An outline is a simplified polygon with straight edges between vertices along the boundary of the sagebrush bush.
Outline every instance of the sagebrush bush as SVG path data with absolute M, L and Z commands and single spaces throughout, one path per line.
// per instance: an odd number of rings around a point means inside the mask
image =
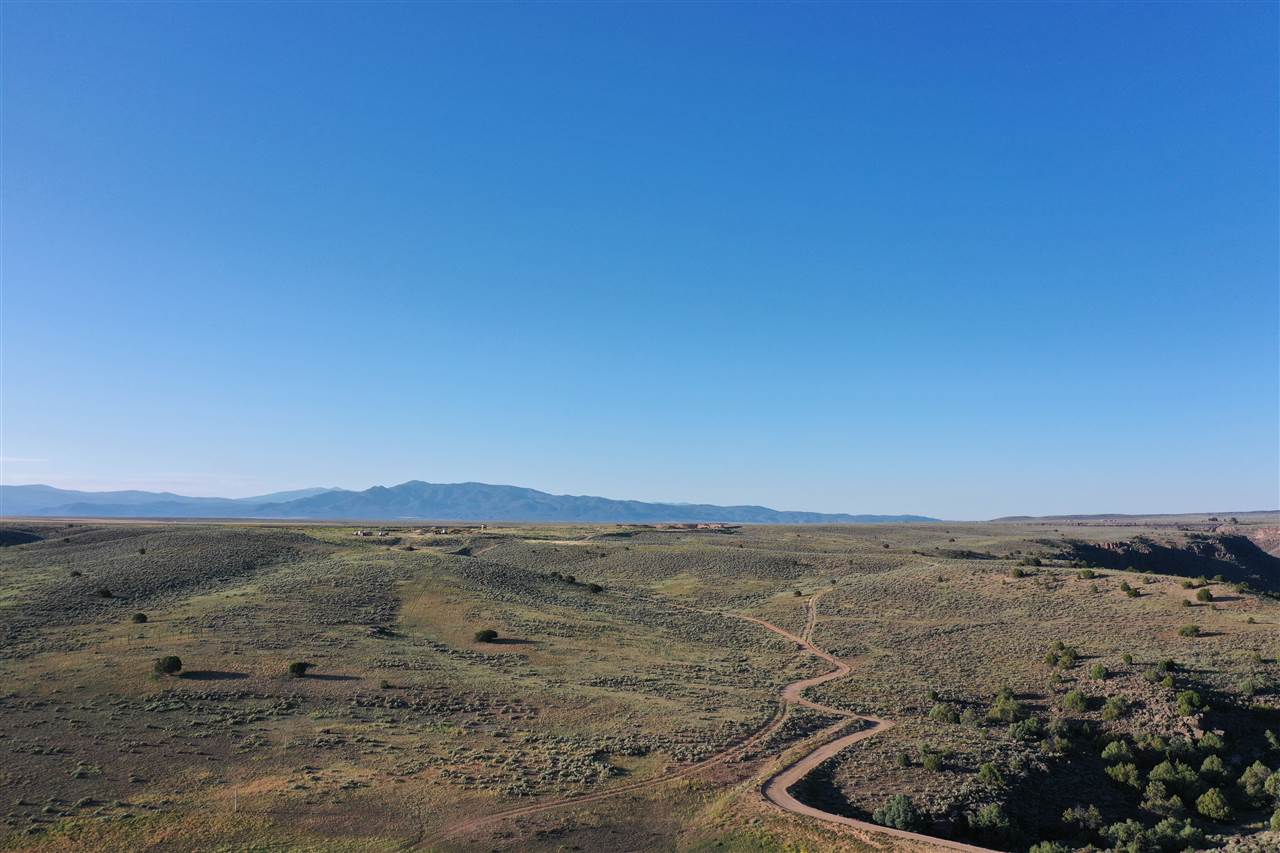
M 873 821 L 878 824 L 898 829 L 911 831 L 921 829 L 924 823 L 923 818 L 909 797 L 902 794 L 898 794 L 891 797 L 879 808 L 874 811 L 872 817 Z
M 155 672 L 160 674 L 171 675 L 178 673 L 182 668 L 182 662 L 180 658 L 174 655 L 169 655 L 156 659 L 154 666 Z

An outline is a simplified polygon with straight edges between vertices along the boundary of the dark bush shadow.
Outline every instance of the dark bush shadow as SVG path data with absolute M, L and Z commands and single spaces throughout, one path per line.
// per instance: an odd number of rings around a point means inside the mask
M 487 641 L 488 645 L 527 645 L 534 644 L 534 641 L 526 639 L 514 638 L 497 638 Z
M 362 679 L 358 676 L 333 674 L 308 674 L 302 677 L 307 680 L 326 681 L 357 681 Z
M 193 670 L 180 673 L 179 677 L 187 680 L 206 681 L 231 680 L 236 680 L 248 678 L 248 674 L 235 672 L 211 670 Z

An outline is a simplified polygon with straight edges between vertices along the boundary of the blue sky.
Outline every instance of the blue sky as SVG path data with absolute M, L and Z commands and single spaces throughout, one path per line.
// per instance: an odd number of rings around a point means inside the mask
M 0 28 L 3 80 L 3 481 L 237 496 L 296 486 L 476 480 L 606 496 L 978 518 L 1014 513 L 1239 510 L 1280 506 L 1280 336 L 1276 4 L 1261 4 L 519 5 L 5 4 Z

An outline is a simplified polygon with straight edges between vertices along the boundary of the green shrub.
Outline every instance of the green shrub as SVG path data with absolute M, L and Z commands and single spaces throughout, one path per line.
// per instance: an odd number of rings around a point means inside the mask
M 1102 715 L 1103 720 L 1109 722 L 1121 719 L 1128 714 L 1129 708 L 1129 704 L 1123 697 L 1117 696 L 1112 696 L 1107 699 L 1104 705 Z
M 1195 583 L 1189 579 L 1183 579 L 1180 583 L 1181 587 L 1185 589 L 1191 589 L 1195 587 Z
M 1163 783 L 1171 789 L 1190 796 L 1194 795 L 1200 787 L 1200 781 L 1197 773 L 1192 767 L 1182 761 L 1174 760 L 1165 760 L 1153 767 L 1147 776 L 1149 781 Z
M 1177 705 L 1179 713 L 1184 716 L 1189 716 L 1195 713 L 1204 707 L 1204 702 L 1199 693 L 1193 690 L 1184 690 L 1177 695 Z
M 474 638 L 476 642 L 483 642 L 487 643 L 492 642 L 498 638 L 498 632 L 493 629 L 482 629 L 475 633 Z
M 305 676 L 309 670 L 313 668 L 314 664 L 303 661 L 295 661 L 288 664 L 288 671 L 290 675 L 296 678 L 301 678 Z
M 1022 578 L 1026 577 L 1027 573 L 1023 568 L 1018 567 L 1014 567 L 1010 572 L 1010 576 L 1016 579 Z
M 989 803 L 982 806 L 974 813 L 969 816 L 969 824 L 971 829 L 977 833 L 980 838 L 988 840 L 1001 840 L 1010 836 L 1012 828 L 1010 821 L 1002 806 L 998 803 Z
M 1073 849 L 1059 842 L 1053 841 L 1043 841 L 1035 844 L 1030 847 L 1028 853 L 1072 853 Z
M 1209 789 L 1196 800 L 1196 808 L 1199 814 L 1209 819 L 1222 822 L 1230 820 L 1232 816 L 1232 810 L 1227 800 L 1219 788 L 1215 787 Z
M 1256 761 L 1246 769 L 1236 781 L 1243 795 L 1247 799 L 1254 805 L 1261 805 L 1266 793 L 1265 786 L 1271 774 L 1271 770 L 1259 761 Z
M 1031 717 L 1011 724 L 1009 728 L 1009 735 L 1020 741 L 1030 741 L 1042 739 L 1044 735 L 1044 728 L 1041 719 L 1037 717 Z
M 593 594 L 598 594 L 604 592 L 604 587 L 596 583 L 588 583 L 587 586 L 587 590 Z
M 1091 569 L 1087 568 L 1079 571 L 1077 576 L 1081 579 L 1090 580 L 1097 578 L 1097 573 Z
M 114 597 L 112 592 L 109 588 L 102 587 L 95 590 L 95 595 L 100 598 L 109 599 Z
M 994 763 L 986 762 L 980 766 L 977 777 L 980 782 L 990 785 L 1002 785 L 1004 780 L 1002 775 Z
M 1180 820 L 1170 817 L 1161 821 L 1146 834 L 1153 841 L 1156 847 L 1162 850 L 1178 850 L 1199 849 L 1203 847 L 1205 841 L 1203 832 L 1196 827 L 1187 819 Z
M 1269 822 L 1269 827 L 1272 832 L 1280 832 L 1280 808 L 1277 808 L 1272 815 Z
M 1078 806 L 1066 809 L 1062 817 L 1063 822 L 1071 826 L 1078 827 L 1081 832 L 1090 832 L 1099 830 L 1102 826 L 1102 816 L 1096 805 L 1091 805 L 1086 808 L 1082 806 Z
M 1214 600 L 1214 597 L 1211 591 L 1207 588 L 1200 588 L 1196 594 L 1196 599 L 1201 602 L 1210 602 Z
M 1252 697 L 1266 690 L 1268 686 L 1264 678 L 1257 675 L 1250 675 L 1241 678 L 1237 684 L 1237 687 L 1240 693 L 1247 697 Z
M 1194 624 L 1187 624 L 1179 628 L 1179 635 L 1183 637 L 1195 637 L 1199 636 L 1201 630 L 1199 626 Z
M 1273 798 L 1280 800 L 1280 769 L 1269 776 L 1264 784 L 1264 791 Z
M 159 658 L 155 661 L 154 670 L 157 674 L 172 675 L 178 673 L 182 668 L 182 662 L 179 657 L 172 655 L 168 655 Z
M 1104 680 L 1108 677 L 1109 672 L 1106 666 L 1100 663 L 1093 665 L 1090 669 L 1090 677 L 1095 680 Z
M 1129 598 L 1135 598 L 1140 596 L 1140 591 L 1132 587 L 1124 591 Z
M 879 808 L 873 812 L 872 819 L 877 824 L 903 830 L 914 831 L 923 827 L 924 820 L 909 797 L 905 795 L 899 794 L 891 797 Z
M 932 772 L 939 772 L 942 768 L 942 758 L 938 753 L 930 752 L 923 757 L 922 765 L 925 770 Z
M 1211 751 L 1219 751 L 1225 748 L 1226 744 L 1223 738 L 1215 732 L 1210 731 L 1205 733 L 1200 739 L 1197 746 L 1202 750 Z
M 1080 689 L 1074 689 L 1063 696 L 1063 704 L 1067 709 L 1080 712 L 1086 711 L 1088 707 L 1088 698 Z
M 1158 814 L 1168 816 L 1181 816 L 1185 810 L 1185 804 L 1177 794 L 1170 791 L 1167 785 L 1160 781 L 1150 781 L 1146 786 L 1141 806 L 1145 810 Z
M 1068 646 L 1057 640 L 1046 654 L 1045 661 L 1047 665 L 1069 670 L 1075 665 L 1079 657 L 1079 652 L 1076 648 Z
M 1200 770 L 1201 775 L 1218 781 L 1226 776 L 1226 769 L 1223 761 L 1217 754 L 1211 754 L 1204 759 L 1201 765 Z
M 898 753 L 896 761 L 899 768 L 907 768 L 911 766 L 911 760 L 910 756 L 907 752 L 903 751 Z
M 146 623 L 148 620 L 147 614 L 139 612 L 134 614 L 131 618 L 131 622 L 138 624 Z
M 1128 786 L 1137 789 L 1141 789 L 1141 783 L 1137 766 L 1131 762 L 1126 762 L 1110 766 L 1106 768 L 1106 772 L 1110 778 L 1122 785 Z
M 999 694 L 987 712 L 988 721 L 1014 722 L 1025 716 L 1025 710 L 1020 702 L 1010 696 Z
M 928 715 L 929 719 L 936 722 L 951 723 L 959 723 L 960 716 L 955 707 L 949 704 L 941 703 L 933 706 L 930 710 Z
M 1103 836 L 1113 844 L 1112 850 L 1130 853 L 1145 853 L 1150 849 L 1145 840 L 1145 829 L 1141 823 L 1131 818 L 1124 821 L 1112 824 L 1102 830 Z
M 1123 740 L 1114 740 L 1106 745 L 1101 754 L 1102 758 L 1107 761 L 1118 761 L 1125 762 L 1133 760 L 1133 754 L 1127 742 Z

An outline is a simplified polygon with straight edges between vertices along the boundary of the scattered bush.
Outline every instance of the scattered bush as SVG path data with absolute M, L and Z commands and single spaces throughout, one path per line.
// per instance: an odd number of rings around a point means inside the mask
M 960 719 L 960 715 L 953 705 L 941 703 L 933 706 L 930 710 L 928 715 L 929 719 L 936 722 L 951 723 L 958 723 Z
M 1204 759 L 1201 765 L 1200 770 L 1201 775 L 1209 778 L 1212 780 L 1219 780 L 1225 777 L 1226 773 L 1226 769 L 1223 761 L 1217 754 L 1211 754 Z
M 131 618 L 131 622 L 138 624 L 146 623 L 148 620 L 147 614 L 139 612 L 134 614 Z
M 1067 709 L 1080 712 L 1086 711 L 1088 707 L 1088 698 L 1080 689 L 1074 689 L 1063 696 L 1063 704 Z
M 1216 787 L 1209 789 L 1196 800 L 1196 808 L 1199 814 L 1212 820 L 1223 822 L 1230 820 L 1232 813 L 1231 807 L 1220 789 Z
M 903 830 L 914 831 L 923 827 L 923 818 L 910 798 L 905 795 L 899 794 L 893 796 L 880 807 L 873 812 L 872 818 L 874 822 L 881 825 Z
M 182 660 L 178 657 L 173 655 L 169 655 L 156 659 L 154 666 L 154 671 L 159 674 L 169 675 L 173 675 L 179 672 L 182 668 Z
M 1097 578 L 1097 574 L 1093 569 L 1086 568 L 1079 571 L 1077 576 L 1081 579 L 1088 580 L 1093 580 Z
M 1082 832 L 1090 832 L 1099 830 L 1102 825 L 1102 816 L 1096 805 L 1091 805 L 1086 808 L 1082 806 L 1078 806 L 1066 809 L 1062 816 L 1063 822 L 1070 826 L 1075 826 Z
M 102 587 L 95 590 L 95 596 L 106 599 L 110 599 L 114 597 L 112 592 L 109 588 Z
M 593 594 L 598 594 L 604 592 L 604 587 L 598 584 L 594 583 L 588 583 L 587 586 L 587 590 Z
M 1014 722 L 1025 716 L 1025 710 L 1020 702 L 1015 699 L 1011 690 L 1004 688 L 995 698 L 987 713 L 987 720 L 994 722 Z
M 932 772 L 939 772 L 942 768 L 942 756 L 935 752 L 929 752 L 923 758 L 922 765 L 925 770 Z
M 1104 680 L 1108 678 L 1109 672 L 1106 666 L 1100 663 L 1093 665 L 1089 671 L 1090 677 L 1095 680 Z
M 1204 702 L 1199 693 L 1193 690 L 1184 690 L 1177 695 L 1177 706 L 1180 714 L 1184 716 L 1189 716 L 1201 710 L 1204 706 Z
M 969 815 L 969 826 L 980 838 L 990 841 L 1001 841 L 1008 838 L 1012 832 L 1011 822 L 1000 803 L 988 803 L 979 808 L 975 813 Z
M 1214 600 L 1214 597 L 1211 591 L 1207 588 L 1200 588 L 1196 594 L 1196 599 L 1201 602 L 1210 602 Z
M 1192 624 L 1188 624 L 1182 626 L 1179 630 L 1179 635 L 1183 637 L 1194 637 L 1199 636 L 1201 630 L 1198 625 Z
M 1224 749 L 1226 745 L 1224 740 L 1221 736 L 1214 732 L 1210 731 L 1205 733 L 1200 739 L 1197 746 L 1202 750 L 1217 751 Z
M 1129 762 L 1133 760 L 1133 754 L 1127 742 L 1123 740 L 1116 740 L 1109 743 L 1102 751 L 1101 756 L 1104 760 L 1111 761 Z
M 1060 641 L 1056 641 L 1050 648 L 1045 657 L 1045 664 L 1063 669 L 1070 669 L 1075 665 L 1079 657 L 1079 651 L 1075 648 L 1066 645 Z
M 1010 736 L 1021 741 L 1030 741 L 1042 739 L 1044 735 L 1044 729 L 1042 721 L 1039 717 L 1031 717 L 1014 723 L 1009 728 Z
M 1181 816 L 1185 810 L 1185 804 L 1177 794 L 1172 792 L 1165 783 L 1158 781 L 1150 781 L 1145 789 L 1141 807 L 1156 814 L 1168 816 Z
M 994 763 L 986 762 L 980 766 L 977 777 L 980 782 L 990 785 L 1001 785 L 1004 781 L 1003 777 L 999 770 Z
M 488 643 L 492 642 L 498 638 L 498 632 L 493 629 L 483 629 L 476 632 L 474 636 L 475 641 Z
M 1270 768 L 1258 761 L 1254 761 L 1240 776 L 1237 783 L 1244 797 L 1254 805 L 1261 805 L 1266 795 L 1266 785 L 1269 778 L 1272 774 Z
M 1103 707 L 1102 716 L 1103 720 L 1110 722 L 1121 719 L 1127 715 L 1129 711 L 1129 703 L 1123 697 L 1117 696 L 1112 696 L 1107 699 Z
M 288 671 L 291 676 L 297 678 L 305 677 L 308 671 L 314 667 L 313 663 L 302 661 L 297 661 L 289 663 Z
M 1140 790 L 1141 785 L 1138 768 L 1133 762 L 1125 762 L 1120 764 L 1107 767 L 1106 770 L 1107 775 L 1119 784 L 1135 788 Z
M 1072 848 L 1055 841 L 1043 841 L 1035 844 L 1030 847 L 1028 853 L 1072 853 Z

